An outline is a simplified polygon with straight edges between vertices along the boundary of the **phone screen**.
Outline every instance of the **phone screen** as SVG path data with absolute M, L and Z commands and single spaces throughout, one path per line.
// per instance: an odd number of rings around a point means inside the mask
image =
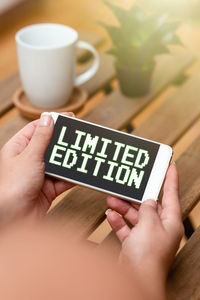
M 55 125 L 54 132 L 50 143 L 45 155 L 45 172 L 49 174 L 64 178 L 71 181 L 81 183 L 89 187 L 93 187 L 109 193 L 110 192 L 128 198 L 135 199 L 141 201 L 151 173 L 160 145 L 160 144 L 149 141 L 93 124 L 73 118 L 63 116 L 59 115 Z

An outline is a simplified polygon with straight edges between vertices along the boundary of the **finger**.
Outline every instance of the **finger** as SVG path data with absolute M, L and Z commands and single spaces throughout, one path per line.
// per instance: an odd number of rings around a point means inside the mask
M 27 148 L 28 148 L 27 151 L 29 151 L 38 158 L 36 159 L 42 160 L 44 159 L 44 155 L 47 148 L 50 142 L 53 132 L 54 124 L 53 119 L 50 114 L 51 113 L 45 112 L 43 113 L 42 113 L 36 129 L 29 144 Z M 70 112 L 66 112 L 65 115 L 74 116 L 74 114 Z
M 15 156 L 19 154 L 24 151 L 24 150 L 28 145 L 33 136 L 34 133 L 38 125 L 39 121 L 40 120 L 36 120 L 34 121 L 29 123 L 10 139 L 4 146 L 2 150 L 3 150 L 6 155 L 11 156 Z M 72 112 L 63 112 L 62 114 L 73 117 L 75 117 L 74 113 Z
M 181 210 L 178 192 L 179 194 L 178 181 L 178 173 L 175 164 L 171 164 L 168 170 L 164 186 L 164 192 L 162 202 L 162 210 L 161 217 L 162 221 L 166 224 L 166 220 L 169 223 L 176 223 L 181 220 Z
M 52 203 L 56 198 L 58 196 L 65 191 L 73 187 L 73 184 L 59 180 L 53 181 L 53 178 L 51 178 L 47 176 L 43 185 L 42 193 L 46 200 L 45 204 L 46 202 L 45 212 L 48 210 Z
M 3 150 L 5 150 L 5 154 L 11 156 L 15 156 L 19 154 L 26 148 L 30 141 L 38 124 L 38 120 L 36 120 L 28 124 L 23 128 L 16 134 L 4 145 Z
M 134 202 L 130 202 L 131 206 L 133 207 L 138 211 L 140 207 L 141 204 L 136 203 Z
M 70 189 L 75 186 L 75 185 L 71 183 L 58 180 L 54 182 L 56 194 L 56 196 L 58 196 L 64 192 Z
M 107 203 L 109 207 L 116 211 L 120 214 L 124 216 L 133 226 L 138 222 L 138 212 L 136 208 L 135 208 L 129 203 L 125 201 L 115 197 L 109 196 L 107 199 Z
M 43 161 L 45 152 L 48 146 L 51 139 L 53 133 L 54 125 L 53 119 L 49 113 L 42 113 L 36 129 L 26 149 L 26 151 L 30 152 L 32 156 L 36 157 L 38 161 L 39 160 Z
M 119 240 L 123 243 L 123 242 L 129 235 L 131 231 L 127 224 L 126 223 L 123 219 L 118 213 L 114 211 L 110 211 L 107 216 L 107 219 L 110 225 L 116 234 Z
M 179 198 L 178 192 L 179 194 L 178 179 L 178 173 L 175 164 L 171 164 L 167 172 L 165 181 L 164 186 L 164 191 L 163 195 L 162 204 L 163 215 L 168 216 L 172 216 L 176 218 L 181 216 L 181 212 Z
M 157 209 L 157 202 L 154 200 L 145 200 L 141 205 L 139 211 L 139 224 L 142 224 L 147 227 L 152 227 L 156 226 L 160 224 L 160 220 Z

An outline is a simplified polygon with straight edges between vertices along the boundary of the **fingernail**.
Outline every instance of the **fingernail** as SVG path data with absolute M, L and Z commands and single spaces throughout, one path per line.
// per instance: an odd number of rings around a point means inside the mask
M 75 117 L 75 114 L 72 112 L 68 112 L 68 115 L 72 117 Z
M 47 112 L 43 112 L 41 115 L 39 125 L 45 127 L 51 126 L 50 125 L 51 121 L 51 117 L 49 113 Z
M 172 161 L 172 164 L 176 165 L 176 162 L 174 161 Z
M 158 207 L 157 206 L 157 201 L 153 200 L 149 199 L 151 200 L 147 200 L 143 202 L 145 205 L 148 205 L 154 208 Z
M 110 208 L 106 210 L 105 213 L 106 216 L 113 210 L 111 209 Z

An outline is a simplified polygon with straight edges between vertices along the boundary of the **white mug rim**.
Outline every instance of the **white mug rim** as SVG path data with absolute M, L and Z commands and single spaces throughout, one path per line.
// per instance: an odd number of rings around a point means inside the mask
M 53 23 L 41 23 L 39 24 L 35 24 L 24 27 L 17 32 L 15 36 L 15 39 L 17 43 L 18 44 L 25 47 L 32 49 L 39 50 L 47 50 L 58 49 L 70 46 L 74 44 L 78 39 L 78 35 L 77 31 L 69 26 L 61 24 Z M 21 38 L 22 34 L 32 29 L 38 28 L 43 27 L 45 27 L 64 28 L 72 31 L 75 37 L 74 37 L 73 41 L 68 42 L 64 42 L 61 44 L 57 45 L 43 46 L 31 45 L 27 42 L 23 41 Z

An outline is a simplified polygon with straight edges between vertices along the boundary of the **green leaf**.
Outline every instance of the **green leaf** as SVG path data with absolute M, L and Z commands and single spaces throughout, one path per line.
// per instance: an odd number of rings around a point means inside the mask
M 121 26 L 118 27 L 102 24 L 107 31 L 111 38 L 113 43 L 113 46 L 109 53 L 115 56 L 117 61 L 121 65 L 125 65 L 134 68 L 141 66 L 148 67 L 154 64 L 155 56 L 166 53 L 169 53 L 168 45 L 171 44 L 182 45 L 181 41 L 176 34 L 176 31 L 180 24 L 180 22 L 169 21 L 169 18 L 167 14 L 150 13 L 145 11 L 138 6 L 135 5 L 128 11 L 110 3 L 108 0 L 103 0 L 113 12 L 118 19 Z
M 176 34 L 174 34 L 170 42 L 172 44 L 177 45 L 184 46 L 184 45 L 180 39 Z
M 184 74 L 180 74 L 174 81 L 173 83 L 178 86 L 182 85 L 188 78 L 188 75 Z
M 143 47 L 146 49 L 151 49 L 151 55 L 156 55 L 158 52 L 157 48 L 160 49 L 163 47 L 160 45 L 174 44 L 178 44 L 178 36 L 176 40 L 176 36 L 174 32 L 179 24 L 179 22 L 169 22 L 171 23 L 166 23 L 162 26 L 153 32 L 145 42 L 142 46 Z M 152 49 L 154 49 L 155 53 L 154 54 Z
M 105 29 L 108 33 L 111 38 L 113 43 L 117 45 L 121 42 L 119 41 L 126 39 L 126 37 L 125 37 L 123 32 L 119 28 L 115 26 L 111 26 L 106 24 L 100 23 Z
M 146 64 L 150 63 L 155 56 L 163 54 L 167 54 L 169 53 L 169 49 L 165 45 L 161 44 L 156 44 L 153 43 L 149 44 L 149 47 L 144 47 L 140 50 L 139 61 L 144 62 L 142 63 Z
M 108 53 L 115 56 L 122 66 L 123 65 L 127 65 L 133 67 L 137 64 L 138 56 L 138 49 L 136 49 L 132 47 L 124 47 L 123 43 L 120 48 L 113 47 L 113 48 L 108 51 Z
M 120 8 L 120 7 L 113 4 L 106 0 L 102 1 L 109 7 L 120 23 L 120 24 L 123 23 L 127 20 L 128 12 L 127 10 Z
M 159 16 L 161 15 L 158 15 L 157 26 L 158 28 L 162 26 L 166 21 L 168 17 L 168 14 L 162 14 L 164 15 Z
M 129 17 L 135 18 L 136 19 L 140 21 L 140 22 L 145 20 L 146 14 L 138 5 L 133 5 L 131 9 L 129 11 Z
M 168 22 L 162 25 L 163 26 L 159 29 L 164 33 L 165 32 L 175 32 L 178 28 L 180 26 L 180 22 L 176 21 L 178 22 Z

